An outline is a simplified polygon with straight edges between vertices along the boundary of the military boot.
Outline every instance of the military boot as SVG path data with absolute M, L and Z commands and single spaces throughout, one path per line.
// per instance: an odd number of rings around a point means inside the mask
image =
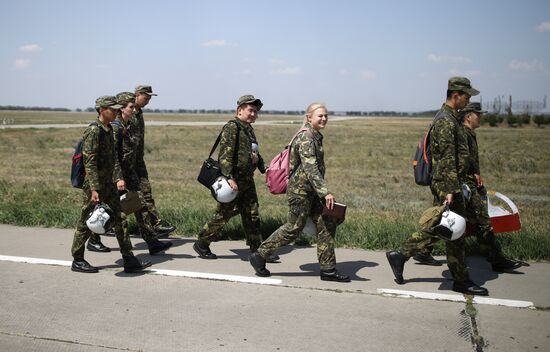
M 99 269 L 89 264 L 86 260 L 83 259 L 78 261 L 76 260 L 75 259 L 72 263 L 71 270 L 76 272 L 91 273 L 97 273 Z
M 341 274 L 335 269 L 331 269 L 333 270 L 325 271 L 321 270 L 320 275 L 320 279 L 324 281 L 349 282 L 351 281 L 350 276 Z
M 475 295 L 486 296 L 488 295 L 488 291 L 486 288 L 479 286 L 472 282 L 472 281 L 469 280 L 464 282 L 459 282 L 455 281 L 453 284 L 453 291 L 471 295 Z
M 153 264 L 149 261 L 141 261 L 133 255 L 123 255 L 123 258 L 124 272 L 128 273 L 132 273 L 141 271 L 146 268 L 152 265 Z
M 97 252 L 102 252 L 104 253 L 112 251 L 102 243 L 101 240 L 95 241 L 90 238 L 88 241 L 87 245 L 87 249 L 90 251 Z
M 401 252 L 397 251 L 386 251 L 386 256 L 393 272 L 395 277 L 395 281 L 399 284 L 404 284 L 403 273 L 404 269 L 404 265 L 407 259 Z
M 491 261 L 490 262 L 492 266 L 492 270 L 499 273 L 508 273 L 513 272 L 517 269 L 522 266 L 521 262 L 514 261 L 501 256 L 501 257 L 495 260 Z
M 148 248 L 151 255 L 154 255 L 158 253 L 166 250 L 172 246 L 174 244 L 170 241 L 166 241 L 162 242 L 157 239 L 155 239 L 148 243 L 147 244 Z
M 203 244 L 201 241 L 202 240 L 198 240 L 194 243 L 193 248 L 200 258 L 207 259 L 217 259 L 217 256 L 213 253 L 211 251 L 208 245 Z
M 419 252 L 412 257 L 418 262 L 418 264 L 434 266 L 440 266 L 443 264 L 442 263 L 434 258 L 433 257 L 430 253 L 425 253 Z
M 251 265 L 255 270 L 256 274 L 257 275 L 261 277 L 268 277 L 270 276 L 270 272 L 265 268 L 266 260 L 257 252 L 253 252 L 249 257 L 249 261 Z

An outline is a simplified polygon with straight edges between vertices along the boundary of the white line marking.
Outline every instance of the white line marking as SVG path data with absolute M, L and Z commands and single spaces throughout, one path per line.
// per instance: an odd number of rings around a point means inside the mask
M 397 297 L 406 298 L 416 298 L 434 300 L 438 300 L 458 302 L 466 302 L 464 295 L 454 294 L 446 294 L 425 292 L 401 290 L 377 288 L 378 295 Z M 473 303 L 479 304 L 503 306 L 519 308 L 534 308 L 534 302 L 514 300 L 490 298 L 486 297 L 474 296 Z
M 36 258 L 24 257 L 8 256 L 0 255 L 0 261 L 7 261 L 24 263 L 39 264 L 66 266 L 70 267 L 72 265 L 72 261 L 55 260 L 49 259 Z
M 260 284 L 267 285 L 280 285 L 283 280 L 266 278 L 231 275 L 196 272 L 161 269 L 146 269 L 146 272 L 152 274 L 170 276 L 196 278 L 236 282 Z M 0 261 L 8 261 L 13 262 L 37 264 L 54 265 L 70 267 L 72 265 L 72 261 L 68 261 L 47 259 L 26 257 L 8 256 L 0 255 Z

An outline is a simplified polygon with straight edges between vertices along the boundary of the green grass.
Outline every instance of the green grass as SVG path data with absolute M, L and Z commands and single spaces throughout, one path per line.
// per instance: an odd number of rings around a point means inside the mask
M 341 246 L 371 249 L 397 248 L 404 237 L 415 231 L 419 215 L 432 203 L 429 188 L 415 185 L 412 176 L 411 159 L 417 142 L 428 123 L 429 119 L 365 119 L 330 122 L 324 133 L 328 184 L 337 200 L 348 205 L 347 220 L 338 230 L 337 244 Z M 70 158 L 82 129 L 46 129 L 0 130 L 0 158 L 3 166 L 0 170 L 0 222 L 28 226 L 73 227 L 79 215 L 81 191 L 71 187 L 69 182 Z M 482 127 L 478 132 L 482 173 L 487 186 L 509 196 L 519 206 L 523 228 L 520 232 L 497 235 L 506 254 L 519 259 L 550 260 L 550 246 L 550 130 L 530 127 L 516 128 L 496 128 Z M 177 235 L 194 236 L 213 213 L 215 205 L 207 190 L 196 181 L 198 171 L 219 131 L 219 127 L 172 127 L 148 127 L 146 131 L 146 159 L 156 201 L 162 216 L 178 227 Z M 262 232 L 268 235 L 285 221 L 287 209 L 285 196 L 275 196 L 268 193 L 263 181 L 263 174 L 256 177 L 262 220 Z M 269 161 L 286 143 L 298 126 L 281 124 L 269 126 L 259 125 L 255 127 L 264 158 Z M 238 217 L 230 222 L 224 231 L 224 237 L 234 239 L 243 238 Z M 19 112 L 25 121 L 48 120 L 52 112 Z M 93 118 L 93 114 L 65 113 L 76 121 L 87 122 Z M 170 114 L 173 119 L 193 121 L 197 116 Z M 227 121 L 231 116 L 210 116 L 211 121 Z M 468 240 L 470 252 L 477 252 L 476 243 Z M 437 245 L 436 254 L 443 253 L 443 245 Z M 266 116 L 264 120 L 273 120 L 272 116 Z M 301 117 L 291 117 L 297 122 Z

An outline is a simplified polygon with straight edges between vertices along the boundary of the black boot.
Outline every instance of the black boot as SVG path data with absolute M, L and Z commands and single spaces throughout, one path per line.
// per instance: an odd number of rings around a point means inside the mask
M 265 259 L 267 263 L 277 263 L 280 259 L 281 258 L 277 255 L 273 253 L 266 258 Z M 258 248 L 259 247 L 254 246 L 250 246 L 250 250 L 252 254 L 253 253 L 257 252 Z
M 399 284 L 404 284 L 403 273 L 404 269 L 404 265 L 407 259 L 401 252 L 397 251 L 386 251 L 386 256 L 393 272 L 395 277 L 395 281 Z
M 265 268 L 266 260 L 257 252 L 253 252 L 249 257 L 249 261 L 252 266 L 255 270 L 256 274 L 257 275 L 261 277 L 268 277 L 270 276 L 270 272 Z
M 96 242 L 90 238 L 87 244 L 87 248 L 89 251 L 98 252 L 102 252 L 104 253 L 112 251 L 109 249 L 111 248 L 106 247 L 100 240 Z
M 352 281 L 351 280 L 349 276 L 341 274 L 335 269 L 333 269 L 329 271 L 325 271 L 321 270 L 320 275 L 320 279 L 324 281 L 348 282 Z
M 123 255 L 123 258 L 124 272 L 129 273 L 133 273 L 141 271 L 146 268 L 152 265 L 153 264 L 149 261 L 144 261 L 142 262 L 137 258 L 133 255 Z
M 91 273 L 97 273 L 99 269 L 95 267 L 90 265 L 87 261 L 83 259 L 84 260 L 78 260 L 80 261 L 73 260 L 71 268 L 71 270 L 76 272 Z
M 434 266 L 440 266 L 443 264 L 442 263 L 434 258 L 433 257 L 430 253 L 425 253 L 419 252 L 412 257 L 418 262 L 418 264 Z
M 154 226 L 154 230 L 157 235 L 157 237 L 162 237 L 167 236 L 171 233 L 176 230 L 176 227 L 163 221 L 160 221 Z
M 207 259 L 217 259 L 217 256 L 213 253 L 211 251 L 208 245 L 206 245 L 202 244 L 200 240 L 198 240 L 194 243 L 193 248 L 200 258 Z
M 488 296 L 488 291 L 486 288 L 479 286 L 472 282 L 472 281 L 469 280 L 464 282 L 459 282 L 455 281 L 453 284 L 453 291 L 471 295 Z
M 147 244 L 149 251 L 150 254 L 153 255 L 166 250 L 172 246 L 174 244 L 170 241 L 166 241 L 162 242 L 156 239 L 154 239 L 154 240 L 148 243 Z
M 495 260 L 491 261 L 490 261 L 492 266 L 492 270 L 496 272 L 503 273 L 509 273 L 513 272 L 517 269 L 522 266 L 522 263 L 508 259 L 503 256 Z

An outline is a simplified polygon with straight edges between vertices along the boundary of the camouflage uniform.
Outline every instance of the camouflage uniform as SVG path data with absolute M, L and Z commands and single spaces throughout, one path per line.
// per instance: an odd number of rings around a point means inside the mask
M 155 232 L 149 216 L 142 215 L 147 213 L 147 204 L 144 198 L 143 193 L 140 188 L 140 180 L 137 170 L 137 155 L 139 138 L 136 134 L 136 132 L 131 123 L 132 119 L 125 123 L 121 116 L 117 117 L 118 123 L 112 123 L 114 133 L 115 143 L 118 163 L 115 165 L 121 170 L 117 170 L 123 177 L 125 181 L 127 189 L 138 193 L 142 204 L 142 210 L 135 213 L 136 220 L 140 234 L 146 243 L 151 243 L 155 238 Z M 123 222 L 124 227 L 127 227 L 127 222 L 125 219 Z M 121 142 L 118 138 L 122 138 Z
M 221 135 L 218 158 L 222 175 L 234 180 L 238 187 L 238 195 L 234 201 L 227 203 L 218 203 L 215 215 L 204 226 L 198 235 L 199 240 L 204 247 L 217 240 L 222 228 L 233 216 L 240 213 L 247 244 L 254 252 L 261 242 L 259 208 L 258 199 L 253 176 L 256 166 L 261 173 L 265 173 L 265 162 L 259 153 L 257 165 L 252 163 L 252 143 L 258 143 L 254 131 L 250 124 L 246 124 L 235 118 L 224 125 Z M 235 156 L 235 148 L 238 148 Z
M 141 195 L 146 205 L 146 210 L 142 211 L 143 218 L 148 218 L 151 223 L 157 225 L 161 220 L 152 195 L 152 189 L 148 177 L 148 173 L 144 159 L 144 145 L 145 127 L 144 123 L 143 112 L 141 109 L 137 109 L 136 113 L 133 119 L 130 120 L 131 129 L 133 130 L 133 134 L 136 140 L 137 149 L 135 159 L 135 171 L 138 177 L 139 187 L 141 191 Z
M 324 154 L 322 142 L 323 138 L 322 134 L 312 128 L 311 124 L 306 123 L 307 131 L 299 133 L 291 145 L 290 164 L 290 170 L 294 170 L 289 179 L 287 191 L 287 196 L 289 207 L 287 222 L 278 229 L 259 246 L 258 252 L 263 258 L 267 258 L 279 248 L 292 242 L 301 234 L 308 217 L 310 217 L 317 228 L 317 250 L 318 260 L 322 271 L 330 271 L 336 268 L 335 248 L 335 242 L 336 224 L 321 215 L 324 203 L 324 197 L 330 194 L 324 178 L 325 174 Z
M 447 114 L 446 118 L 438 119 L 434 124 L 430 137 L 430 143 L 432 152 L 433 174 L 432 183 L 430 187 L 434 197 L 433 206 L 442 205 L 447 194 L 453 194 L 453 200 L 450 209 L 466 218 L 466 208 L 461 185 L 466 182 L 467 172 L 470 166 L 470 158 L 466 133 L 460 123 L 457 111 L 444 104 L 440 112 Z M 448 267 L 454 280 L 458 282 L 465 282 L 470 279 L 465 261 L 465 239 L 462 237 L 454 241 L 445 241 Z M 427 228 L 413 234 L 403 242 L 400 251 L 407 259 L 433 246 L 440 239 L 434 235 Z M 455 152 L 455 143 L 458 148 Z
M 86 242 L 92 233 L 86 225 L 86 221 L 96 204 L 91 201 L 92 190 L 98 191 L 100 202 L 107 204 L 114 213 L 114 228 L 120 251 L 124 255 L 132 255 L 132 246 L 128 235 L 122 230 L 120 206 L 119 198 L 115 183 L 123 177 L 120 173 L 120 168 L 115 169 L 116 160 L 113 133 L 110 125 L 104 125 L 98 118 L 97 125 L 92 125 L 87 128 L 84 133 L 83 155 L 84 165 L 86 174 L 83 186 L 83 199 L 81 215 L 76 228 L 71 251 L 75 261 L 80 261 L 84 259 L 84 248 Z
M 480 175 L 480 170 L 478 148 L 475 131 L 464 125 L 468 143 L 470 158 L 470 163 L 467 172 L 467 177 L 466 182 L 471 191 L 471 196 L 466 209 L 466 218 L 469 224 L 473 225 L 475 230 L 475 235 L 480 248 L 481 254 L 486 257 L 489 262 L 496 262 L 503 259 L 501 247 L 495 239 L 491 222 L 488 213 L 487 204 L 482 200 L 476 183 L 475 174 Z

